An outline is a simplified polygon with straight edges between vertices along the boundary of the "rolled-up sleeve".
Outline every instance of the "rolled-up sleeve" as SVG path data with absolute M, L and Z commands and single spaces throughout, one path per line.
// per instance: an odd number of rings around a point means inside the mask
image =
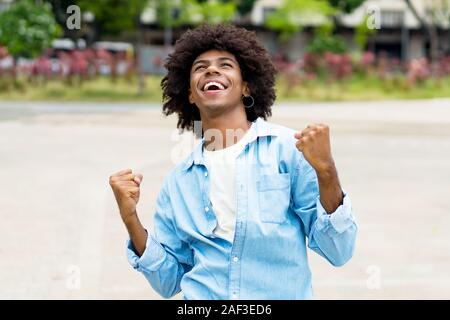
M 332 214 L 328 214 L 321 204 L 320 197 L 316 200 L 317 214 L 318 218 L 316 224 L 317 222 L 317 230 L 326 233 L 330 236 L 333 236 L 344 232 L 353 226 L 355 222 L 352 212 L 351 202 L 350 198 L 344 190 L 343 195 L 343 202 Z
M 127 258 L 132 267 L 143 274 L 155 291 L 165 298 L 169 298 L 181 291 L 180 284 L 183 275 L 191 269 L 193 264 L 192 259 L 192 252 L 187 243 L 181 240 L 178 236 L 172 218 L 172 208 L 170 201 L 163 188 L 158 196 L 154 221 L 154 233 L 149 233 L 143 254 L 139 257 L 136 252 L 131 241 L 127 239 L 126 246 L 126 252 Z
M 136 252 L 134 247 L 130 239 L 127 240 L 126 245 L 126 253 L 128 261 L 132 267 L 138 271 L 142 272 L 149 271 L 154 271 L 158 270 L 161 265 L 165 261 L 166 257 L 166 253 L 164 249 L 160 243 L 155 239 L 153 235 L 149 234 L 147 240 L 146 244 L 146 248 L 143 254 L 139 257 Z
M 308 247 L 327 259 L 333 266 L 343 266 L 353 255 L 355 247 L 357 229 L 357 225 L 353 213 L 351 201 L 348 194 L 344 192 L 343 202 L 333 213 L 328 214 L 321 204 L 317 177 L 315 172 L 310 165 L 303 160 L 302 165 L 298 166 L 294 175 L 293 186 L 293 207 L 295 212 L 301 219 L 308 241 Z

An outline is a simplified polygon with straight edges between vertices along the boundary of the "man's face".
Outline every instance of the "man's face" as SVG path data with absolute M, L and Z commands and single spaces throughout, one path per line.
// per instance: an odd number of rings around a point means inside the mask
M 231 108 L 238 107 L 243 107 L 241 99 L 242 94 L 249 95 L 248 89 L 246 84 L 242 79 L 240 67 L 234 55 L 225 51 L 214 50 L 210 50 L 199 55 L 194 61 L 191 67 L 190 76 L 189 100 L 191 104 L 196 104 L 199 109 L 201 114 L 219 114 Z

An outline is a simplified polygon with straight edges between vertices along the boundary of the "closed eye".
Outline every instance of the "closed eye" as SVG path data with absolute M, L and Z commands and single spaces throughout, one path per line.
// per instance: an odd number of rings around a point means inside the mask
M 200 69 L 205 68 L 205 66 L 204 65 L 200 65 L 198 66 L 193 70 L 196 71 Z

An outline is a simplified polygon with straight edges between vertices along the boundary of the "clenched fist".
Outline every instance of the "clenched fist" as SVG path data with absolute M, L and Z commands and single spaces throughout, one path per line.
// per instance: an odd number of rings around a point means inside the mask
M 296 146 L 303 154 L 305 158 L 315 170 L 318 173 L 324 172 L 334 167 L 334 163 L 331 152 L 330 142 L 329 127 L 324 124 L 315 124 L 309 125 L 303 130 L 295 134 L 295 138 L 298 139 Z
M 139 200 L 140 192 L 140 185 L 143 178 L 142 174 L 133 174 L 132 169 L 126 169 L 113 174 L 110 176 L 109 181 L 111 187 L 113 191 L 118 205 L 122 219 L 126 223 L 131 218 L 136 215 L 136 206 Z

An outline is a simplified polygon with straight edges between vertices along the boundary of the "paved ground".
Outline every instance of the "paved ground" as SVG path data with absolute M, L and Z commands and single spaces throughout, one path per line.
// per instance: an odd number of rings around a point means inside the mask
M 81 298 L 158 299 L 142 276 L 129 267 L 124 256 L 125 229 L 121 224 L 108 183 L 108 174 L 126 167 L 131 167 L 144 173 L 142 200 L 138 207 L 145 224 L 151 224 L 155 197 L 164 175 L 191 145 L 190 141 L 180 142 L 174 129 L 175 119 L 162 117 L 158 106 L 134 105 L 22 103 L 4 103 L 0 104 L 0 288 L 0 298 L 48 298 L 77 299 Z M 275 107 L 272 121 L 300 129 L 310 122 L 327 122 L 332 126 L 333 148 L 343 185 L 351 194 L 360 227 L 357 249 L 354 257 L 344 268 L 333 268 L 314 253 L 310 254 L 316 298 L 389 299 L 450 298 L 450 100 L 426 101 L 284 105 Z

